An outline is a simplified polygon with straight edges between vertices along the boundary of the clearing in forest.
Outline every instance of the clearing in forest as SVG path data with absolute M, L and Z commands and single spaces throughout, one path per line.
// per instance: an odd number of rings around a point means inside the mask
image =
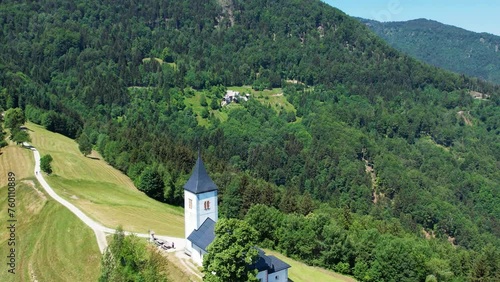
M 283 89 L 281 88 L 266 89 L 262 91 L 255 90 L 250 86 L 242 86 L 240 87 L 228 87 L 228 90 L 240 91 L 238 92 L 243 93 L 249 93 L 253 99 L 256 99 L 264 105 L 270 105 L 275 111 L 279 112 L 283 111 L 290 112 L 296 112 L 296 110 L 292 104 L 288 102 L 286 98 L 283 94 Z
M 211 115 L 223 122 L 228 119 L 228 113 L 232 110 L 241 107 L 241 104 L 234 102 L 230 103 L 214 111 L 210 106 L 213 98 L 202 91 L 195 91 L 193 96 L 185 98 L 185 105 L 193 110 L 197 117 L 198 124 L 202 126 L 209 126 L 209 119 L 204 117 L 202 114 L 205 108 L 210 116 Z M 247 93 L 250 94 L 250 99 L 255 99 L 265 106 L 269 105 L 278 113 L 283 111 L 296 113 L 296 110 L 292 104 L 288 102 L 286 98 L 283 94 L 283 90 L 280 88 L 275 88 L 271 90 L 267 89 L 260 91 L 252 89 L 251 86 L 240 86 L 242 87 L 231 86 L 226 89 L 240 92 L 242 95 Z M 207 106 L 201 106 L 201 99 L 202 95 L 205 95 Z M 220 105 L 222 100 L 216 102 Z

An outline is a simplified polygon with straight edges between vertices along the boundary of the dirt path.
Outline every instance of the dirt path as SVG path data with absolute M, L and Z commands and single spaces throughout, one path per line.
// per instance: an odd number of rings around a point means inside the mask
M 465 124 L 471 126 L 473 125 L 472 121 L 469 119 L 467 115 L 469 115 L 470 117 L 470 112 L 465 113 L 464 111 L 459 111 L 457 114 L 463 119 Z
M 377 191 L 377 187 L 376 176 L 374 169 L 369 163 L 367 159 L 363 158 L 363 159 L 365 162 L 365 172 L 369 173 L 370 177 L 371 177 L 372 189 L 372 193 L 373 203 L 376 204 L 379 200 L 380 195 L 379 194 Z
M 33 152 L 35 160 L 35 167 L 34 171 L 37 179 L 46 192 L 55 200 L 64 206 L 77 216 L 81 220 L 94 231 L 100 252 L 103 254 L 108 244 L 106 238 L 106 234 L 114 234 L 116 230 L 104 226 L 90 218 L 75 206 L 58 195 L 45 180 L 40 169 L 40 155 L 36 148 L 27 145 Z M 156 237 L 166 241 L 173 242 L 175 245 L 177 250 L 183 250 L 185 246 L 185 239 L 181 238 L 158 235 Z M 133 234 L 139 237 L 145 238 L 149 238 L 151 234 L 135 233 L 124 231 L 125 235 L 131 235 Z

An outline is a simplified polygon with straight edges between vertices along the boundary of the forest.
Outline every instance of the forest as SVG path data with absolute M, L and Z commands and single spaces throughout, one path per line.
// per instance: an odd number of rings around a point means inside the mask
M 453 26 L 426 19 L 420 19 L 401 22 L 385 22 L 385 23 L 364 19 L 358 19 L 361 21 L 393 47 L 403 52 L 430 64 L 459 73 L 483 79 L 500 85 L 500 62 L 499 51 L 500 37 L 489 33 L 478 33 L 466 30 Z
M 183 189 L 200 149 L 209 173 L 219 188 L 221 217 L 244 219 L 259 231 L 259 243 L 305 262 L 351 275 L 362 281 L 499 281 L 500 271 L 500 87 L 482 80 L 453 73 L 422 63 L 390 47 L 363 24 L 318 0 L 122 1 L 69 1 L 65 0 L 19 1 L 6 0 L 0 3 L 0 108 L 24 113 L 26 119 L 77 140 L 84 154 L 91 148 L 98 150 L 109 163 L 127 174 L 140 190 L 159 201 L 182 206 Z M 272 105 L 261 98 L 222 108 L 218 102 L 229 87 L 250 86 L 254 98 L 269 90 L 278 91 L 290 105 Z M 473 98 L 471 90 L 484 94 L 482 99 Z

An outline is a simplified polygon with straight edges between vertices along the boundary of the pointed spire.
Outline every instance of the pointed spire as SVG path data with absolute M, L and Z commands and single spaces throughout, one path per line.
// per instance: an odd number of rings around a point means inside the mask
M 201 156 L 200 149 L 198 152 L 198 158 L 192 172 L 191 176 L 187 182 L 184 186 L 184 189 L 189 191 L 195 194 L 198 194 L 215 190 L 219 189 L 218 188 L 209 176 L 206 170 L 203 162 Z

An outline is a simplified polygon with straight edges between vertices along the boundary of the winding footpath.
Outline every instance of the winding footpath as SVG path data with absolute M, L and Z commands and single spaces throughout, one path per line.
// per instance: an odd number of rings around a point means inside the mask
M 94 231 L 100 252 L 104 253 L 108 245 L 106 238 L 106 234 L 114 234 L 116 230 L 104 226 L 90 218 L 74 205 L 61 197 L 54 191 L 46 181 L 43 176 L 40 169 L 40 153 L 36 149 L 36 148 L 28 144 L 24 145 L 33 151 L 35 162 L 35 166 L 34 170 L 36 178 L 48 194 L 55 200 L 64 206 L 77 216 L 81 220 Z M 158 235 L 155 234 L 156 237 L 169 242 L 173 242 L 176 246 L 176 250 L 183 250 L 185 246 L 185 239 L 181 238 Z M 131 235 L 133 234 L 139 237 L 149 238 L 151 234 L 139 233 L 135 233 L 124 231 L 125 235 Z M 175 249 L 171 250 L 175 252 Z

